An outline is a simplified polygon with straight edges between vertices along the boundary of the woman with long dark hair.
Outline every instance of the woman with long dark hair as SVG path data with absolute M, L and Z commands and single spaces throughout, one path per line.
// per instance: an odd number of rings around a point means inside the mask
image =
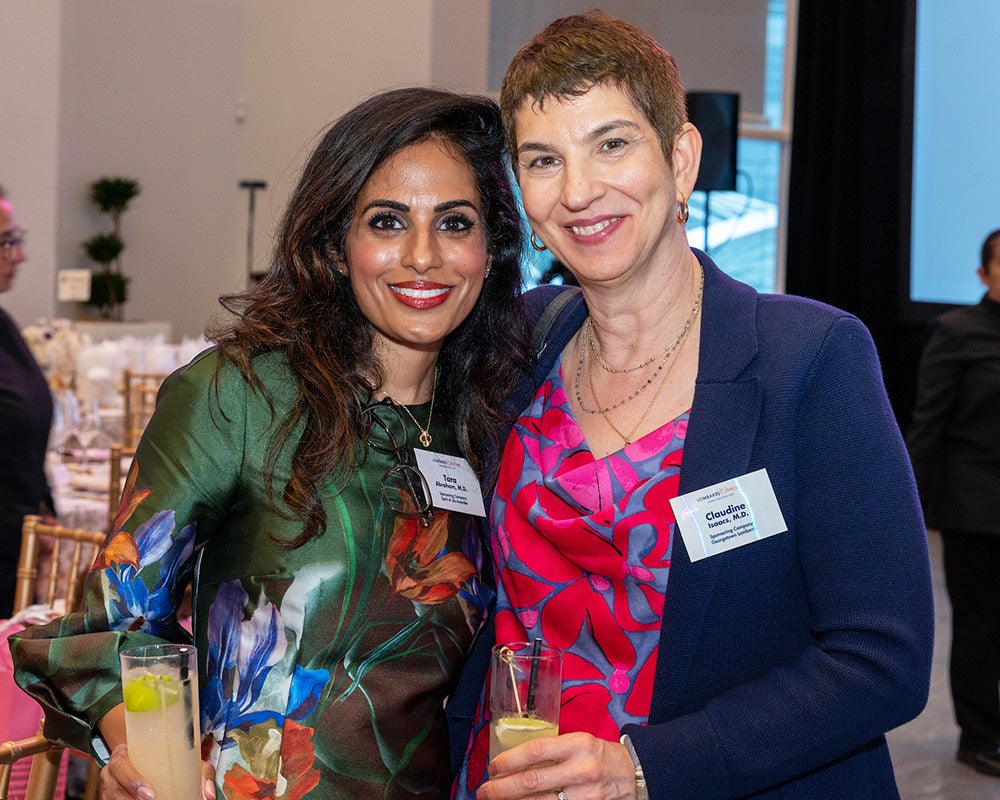
M 85 611 L 24 634 L 13 645 L 20 683 L 47 705 L 48 729 L 110 761 L 102 774 L 106 798 L 148 797 L 149 788 L 130 764 L 124 740 L 117 651 L 130 645 L 185 639 L 175 613 L 187 584 L 194 586 L 194 638 L 200 658 L 202 753 L 216 770 L 205 795 L 431 798 L 445 795 L 450 782 L 443 708 L 493 592 L 482 579 L 481 484 L 493 478 L 483 452 L 495 452 L 504 427 L 501 404 L 527 363 L 526 328 L 519 301 L 521 230 L 507 168 L 497 107 L 486 99 L 412 87 L 377 95 L 348 112 L 329 129 L 307 162 L 284 217 L 271 269 L 254 288 L 221 301 L 235 316 L 212 333 L 216 346 L 168 379 L 135 457 L 109 540 L 88 579 Z

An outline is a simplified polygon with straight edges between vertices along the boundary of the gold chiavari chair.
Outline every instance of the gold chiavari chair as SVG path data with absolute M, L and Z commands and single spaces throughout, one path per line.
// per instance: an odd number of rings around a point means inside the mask
M 120 444 L 115 443 L 110 446 L 110 466 L 108 500 L 108 513 L 109 527 L 113 522 L 116 516 L 121 493 L 123 486 L 122 482 L 128 470 L 128 465 L 135 454 L 135 448 L 127 448 Z
M 14 766 L 21 759 L 32 758 L 32 766 L 24 796 L 26 800 L 52 800 L 56 789 L 63 748 L 40 733 L 35 736 L 25 739 L 0 743 L 0 800 L 7 800 Z
M 14 613 L 36 602 L 67 612 L 77 610 L 82 600 L 82 588 L 83 580 L 105 538 L 105 532 L 69 528 L 56 524 L 43 523 L 38 515 L 26 515 L 22 527 L 21 551 L 16 577 Z M 59 568 L 65 560 L 60 557 L 66 547 L 71 553 L 68 572 Z
M 44 523 L 38 515 L 26 515 L 22 527 L 21 552 L 17 569 L 14 605 L 15 613 L 37 602 L 69 612 L 78 609 L 82 602 L 82 589 L 84 578 L 105 539 L 103 532 L 69 528 L 61 525 Z M 28 739 L 0 744 L 0 800 L 6 800 L 12 766 L 22 758 L 32 758 L 25 800 L 52 800 L 56 788 L 64 747 L 40 733 Z M 94 800 L 99 794 L 96 765 L 91 762 L 85 794 L 86 800 Z M 60 568 L 65 560 L 59 557 L 64 548 L 71 548 L 68 571 Z
M 154 409 L 157 392 L 166 375 L 159 373 L 148 373 L 123 370 L 121 388 L 123 399 L 124 414 L 122 444 L 124 448 L 134 450 Z

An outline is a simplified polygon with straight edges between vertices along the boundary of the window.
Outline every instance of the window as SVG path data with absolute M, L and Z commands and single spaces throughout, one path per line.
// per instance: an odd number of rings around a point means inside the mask
M 791 76 L 793 53 L 786 43 L 794 40 L 789 31 L 795 17 L 795 0 L 768 0 L 764 117 L 756 121 L 741 121 L 737 158 L 737 191 L 695 192 L 690 200 L 690 218 L 687 226 L 689 243 L 694 247 L 706 250 L 728 274 L 765 292 L 781 291 L 783 287 L 783 248 L 779 248 L 779 237 L 783 235 L 782 207 L 787 174 L 787 154 L 790 137 L 787 76 Z

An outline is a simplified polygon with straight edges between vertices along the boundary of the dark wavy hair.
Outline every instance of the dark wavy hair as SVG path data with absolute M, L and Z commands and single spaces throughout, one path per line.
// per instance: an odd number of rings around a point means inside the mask
M 501 85 L 500 106 L 510 151 L 517 154 L 516 114 L 527 99 L 542 107 L 548 98 L 558 99 L 583 95 L 595 85 L 611 85 L 624 91 L 644 114 L 656 132 L 667 162 L 671 163 L 674 142 L 684 123 L 688 121 L 684 88 L 674 59 L 650 34 L 629 23 L 596 10 L 555 19 L 522 47 L 509 64 Z
M 209 332 L 225 360 L 237 366 L 254 389 L 265 391 L 253 367 L 254 356 L 275 351 L 283 353 L 298 381 L 299 398 L 268 445 L 265 477 L 273 501 L 274 465 L 299 425 L 303 431 L 292 456 L 291 476 L 281 493 L 284 503 L 305 522 L 302 535 L 281 543 L 293 548 L 322 533 L 327 521 L 317 488 L 329 475 L 342 482 L 366 454 L 358 439 L 366 434 L 361 411 L 367 398 L 382 382 L 385 374 L 373 351 L 374 328 L 361 312 L 348 279 L 335 268 L 336 261 L 345 261 L 345 244 L 356 199 L 368 178 L 387 159 L 408 146 L 432 139 L 446 143 L 471 168 L 480 197 L 492 268 L 471 314 L 445 341 L 439 357 L 435 414 L 453 419 L 461 449 L 482 480 L 485 476 L 484 451 L 498 450 L 503 432 L 502 404 L 530 362 L 528 325 L 520 299 L 523 232 L 507 161 L 498 107 L 488 98 L 425 88 L 402 88 L 374 95 L 332 123 L 307 161 L 284 215 L 270 269 L 255 286 L 242 293 L 222 296 L 220 303 L 237 318 Z

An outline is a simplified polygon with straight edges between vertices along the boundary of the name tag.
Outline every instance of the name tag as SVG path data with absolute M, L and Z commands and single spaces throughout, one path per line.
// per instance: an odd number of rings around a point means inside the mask
M 475 473 L 465 458 L 418 449 L 414 449 L 417 466 L 424 475 L 430 487 L 434 507 L 456 511 L 477 516 L 486 517 L 481 488 Z
M 675 498 L 670 501 L 676 520 L 692 562 L 714 555 L 784 532 L 787 528 L 766 470 L 763 469 L 706 487 Z

